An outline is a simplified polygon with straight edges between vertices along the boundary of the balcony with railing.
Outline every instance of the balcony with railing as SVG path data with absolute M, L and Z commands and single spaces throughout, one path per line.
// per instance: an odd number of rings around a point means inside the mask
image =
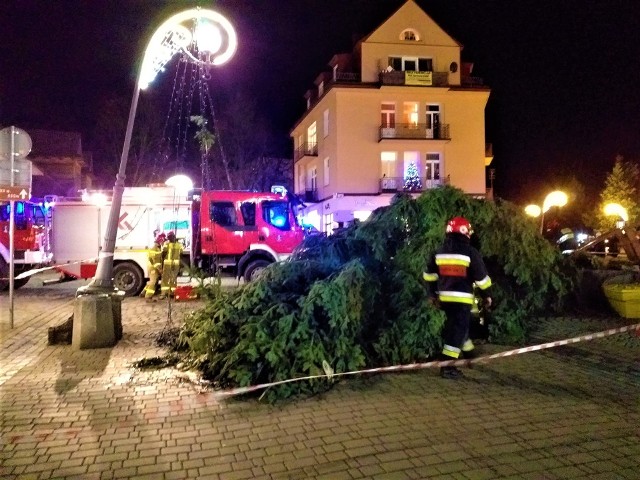
M 304 202 L 309 203 L 317 203 L 319 200 L 318 190 L 316 189 L 306 189 L 301 196 L 302 196 Z
M 299 148 L 295 149 L 294 154 L 294 162 L 299 160 L 306 156 L 317 157 L 318 155 L 318 144 L 315 142 L 308 143 L 303 143 Z
M 449 86 L 449 72 L 426 72 L 404 71 L 395 71 L 386 71 L 380 72 L 380 83 L 383 85 L 399 85 L 431 87 L 445 87 Z
M 379 141 L 387 139 L 409 139 L 432 140 L 450 140 L 449 124 L 440 123 L 436 125 L 420 124 L 407 123 L 405 124 L 396 124 L 393 126 L 379 126 Z
M 359 83 L 361 79 L 360 73 L 356 72 L 340 71 L 336 71 L 333 75 L 331 82 L 334 83 Z
M 380 179 L 379 193 L 390 193 L 405 192 L 409 193 L 416 192 L 422 192 L 446 184 L 447 182 L 441 179 L 428 179 L 423 177 L 416 179 L 411 179 L 410 182 L 408 178 L 400 177 L 385 177 Z
M 458 86 L 449 84 L 449 72 L 426 72 L 404 71 L 386 71 L 380 72 L 379 78 L 381 85 L 417 86 L 426 87 L 445 87 Z M 467 88 L 486 88 L 481 77 L 466 75 L 460 77 L 460 86 Z

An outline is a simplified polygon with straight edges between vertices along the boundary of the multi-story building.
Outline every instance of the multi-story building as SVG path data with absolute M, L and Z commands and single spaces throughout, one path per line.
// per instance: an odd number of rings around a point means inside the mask
M 413 0 L 409 0 L 376 30 L 357 43 L 352 53 L 334 55 L 328 69 L 317 77 L 314 89 L 307 92 L 307 110 L 291 131 L 294 144 L 294 192 L 305 200 L 305 222 L 328 234 L 338 226 L 355 218 L 364 219 L 376 208 L 387 205 L 396 192 L 418 193 L 448 183 L 474 196 L 484 197 L 488 195 L 485 170 L 491 159 L 485 140 L 485 107 L 491 91 L 471 74 L 472 64 L 461 63 L 462 46 L 433 21 Z
M 91 188 L 93 180 L 92 152 L 83 151 L 80 133 L 59 131 L 31 129 L 27 131 L 32 140 L 33 146 L 28 159 L 33 162 L 34 172 L 32 187 L 32 196 L 41 197 L 47 195 L 78 196 L 81 189 Z

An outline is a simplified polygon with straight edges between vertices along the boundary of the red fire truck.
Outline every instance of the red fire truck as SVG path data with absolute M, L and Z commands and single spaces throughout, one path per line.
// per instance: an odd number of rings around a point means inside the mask
M 285 193 L 260 193 L 240 191 L 221 191 L 193 192 L 189 195 L 177 195 L 171 186 L 125 187 L 119 219 L 114 256 L 114 285 L 128 296 L 136 295 L 143 289 L 147 275 L 147 249 L 159 232 L 175 231 L 178 240 L 184 244 L 183 264 L 195 266 L 210 274 L 218 271 L 232 273 L 249 281 L 270 263 L 285 259 L 304 238 L 304 231 L 297 221 L 294 204 Z M 90 192 L 81 200 L 58 199 L 51 215 L 51 244 L 54 264 L 66 279 L 81 278 L 86 279 L 95 276 L 98 256 L 110 212 L 110 193 Z
M 14 278 L 26 271 L 48 264 L 51 258 L 48 248 L 48 231 L 46 226 L 47 212 L 47 206 L 43 202 L 21 201 L 14 201 L 14 216 Z M 0 290 L 5 290 L 9 288 L 10 253 L 10 202 L 0 202 Z M 29 278 L 14 279 L 14 288 L 20 288 L 28 282 Z
M 304 237 L 304 230 L 298 223 L 295 209 L 296 203 L 285 193 L 261 193 L 238 191 L 206 191 L 194 197 L 192 239 L 193 251 L 193 264 L 206 271 L 231 270 L 239 277 L 244 277 L 245 281 L 250 281 L 269 264 L 287 258 Z

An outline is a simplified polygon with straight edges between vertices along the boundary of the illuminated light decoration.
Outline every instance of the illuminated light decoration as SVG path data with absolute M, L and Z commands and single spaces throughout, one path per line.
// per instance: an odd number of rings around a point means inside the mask
M 195 40 L 199 51 L 204 52 L 215 53 L 219 51 L 222 45 L 222 37 L 218 28 L 209 22 L 205 21 L 200 21 L 196 27 Z
M 234 54 L 237 48 L 237 35 L 231 23 L 224 17 L 218 13 L 210 10 L 196 8 L 179 13 L 166 20 L 156 31 L 152 37 L 145 52 L 139 79 L 138 85 L 141 90 L 145 89 L 165 67 L 177 52 L 181 51 L 196 63 L 205 64 L 220 65 L 228 61 Z M 194 55 L 189 49 L 194 43 L 199 55 Z M 190 29 L 183 25 L 184 21 L 192 23 L 193 36 Z
M 204 67 L 221 65 L 232 57 L 237 47 L 237 39 L 235 31 L 229 22 L 221 15 L 210 10 L 195 8 L 174 15 L 167 20 L 155 31 L 147 45 L 133 94 L 116 181 L 114 185 L 106 231 L 95 275 L 89 284 L 78 289 L 78 296 L 89 294 L 111 294 L 114 290 L 113 274 L 114 266 L 113 258 L 119 221 L 119 213 L 125 188 L 126 171 L 138 101 L 141 91 L 146 88 L 165 67 L 178 51 L 184 54 L 181 60 L 189 59 Z M 220 28 L 227 36 L 222 39 L 220 52 L 207 52 L 206 58 L 199 53 L 191 32 L 195 32 L 198 21 L 209 20 Z M 197 57 L 191 53 L 190 49 L 195 50 Z

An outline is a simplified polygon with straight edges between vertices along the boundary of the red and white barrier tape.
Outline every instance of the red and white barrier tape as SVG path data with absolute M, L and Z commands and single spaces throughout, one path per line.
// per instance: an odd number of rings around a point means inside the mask
M 21 273 L 15 277 L 16 280 L 30 277 L 36 274 L 46 271 L 56 269 L 63 267 L 85 263 L 93 263 L 97 264 L 99 257 L 98 258 L 94 258 L 61 264 L 51 265 L 45 267 L 35 268 Z M 114 254 L 102 254 L 101 252 L 100 256 L 108 257 Z M 8 278 L 1 278 L 1 280 L 8 280 Z
M 301 381 L 324 378 L 330 379 L 334 377 L 372 373 L 379 373 L 451 366 L 468 366 L 472 364 L 483 363 L 494 359 L 571 344 L 605 337 L 634 330 L 640 331 L 640 323 L 589 334 L 568 339 L 545 343 L 511 350 L 472 359 L 462 360 L 435 361 L 375 368 L 354 371 L 334 373 L 327 362 L 323 362 L 323 367 L 326 373 L 322 375 L 314 375 L 237 388 L 214 392 L 215 396 L 223 398 L 244 394 L 284 384 Z

